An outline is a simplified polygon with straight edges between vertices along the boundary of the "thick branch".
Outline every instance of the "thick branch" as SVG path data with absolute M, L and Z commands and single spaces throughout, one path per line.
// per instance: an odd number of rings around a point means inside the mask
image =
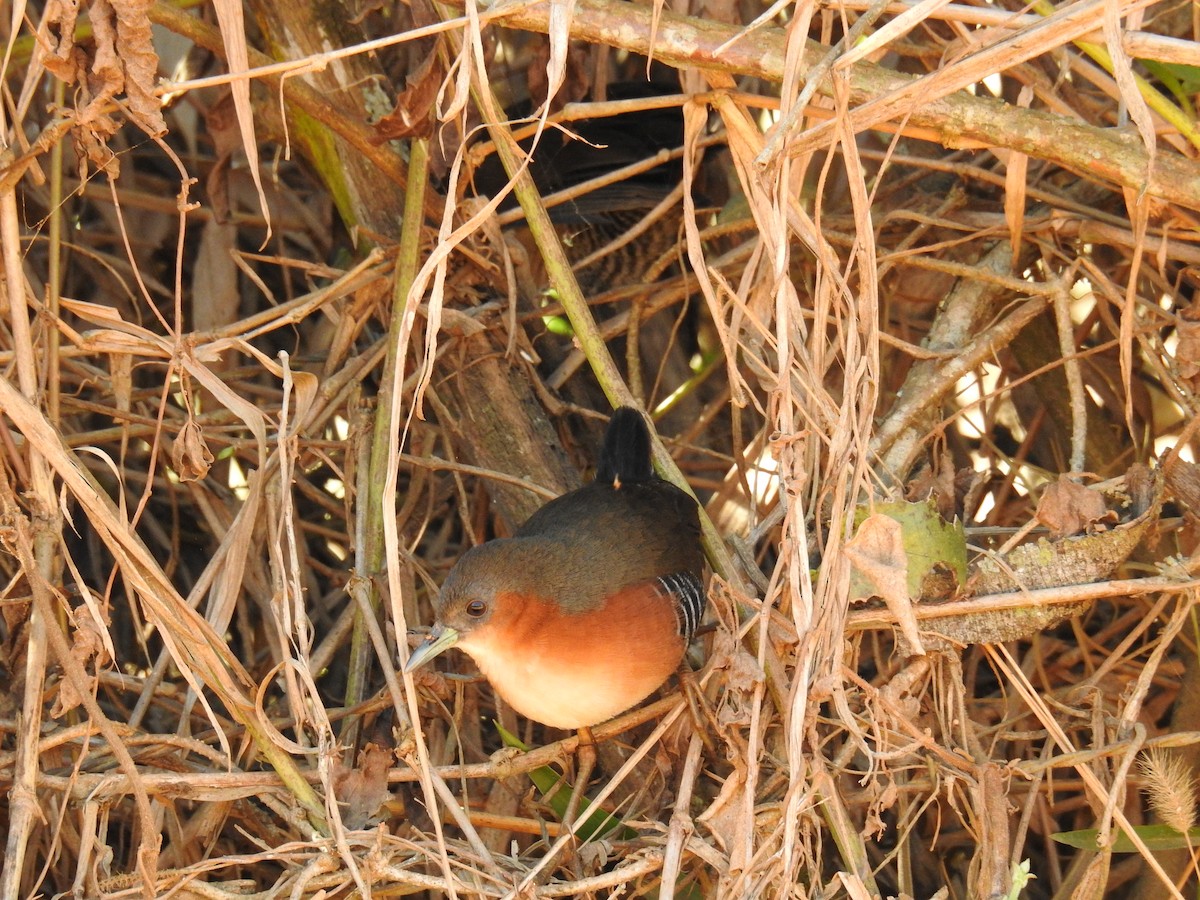
M 1200 209 L 1200 164 L 1160 149 L 1147 184 L 1148 156 L 1137 135 L 1109 128 L 1095 127 L 1063 116 L 1022 108 L 960 90 L 942 98 L 907 103 L 905 124 L 933 129 L 946 147 L 985 145 L 1016 150 L 1081 173 L 1187 207 Z M 607 45 L 648 55 L 653 34 L 653 58 L 678 67 L 691 66 L 780 82 L 783 78 L 786 33 L 776 28 L 747 29 L 661 11 L 657 29 L 652 29 L 653 8 L 615 0 L 575 0 L 571 21 L 571 38 Z M 919 77 L 904 75 L 874 64 L 860 63 L 851 67 L 849 79 L 850 101 L 857 107 L 912 90 Z M 522 4 L 498 20 L 505 25 L 545 33 L 549 24 L 549 3 Z M 810 41 L 804 52 L 804 67 L 812 67 L 828 53 L 828 48 Z M 826 96 L 833 92 L 828 78 L 818 88 Z

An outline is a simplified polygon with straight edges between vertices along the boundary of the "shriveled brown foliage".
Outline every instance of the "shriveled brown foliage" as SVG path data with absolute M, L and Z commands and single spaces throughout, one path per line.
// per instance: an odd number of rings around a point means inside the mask
M 1167 897 L 1194 892 L 1193 839 L 1151 849 L 1135 828 L 1156 818 L 1139 785 L 1156 774 L 1138 755 L 1170 753 L 1172 819 L 1187 823 L 1200 726 L 1196 631 L 1198 269 L 1200 24 L 1192 5 L 1176 2 L 692 4 L 685 10 L 604 0 L 502 5 L 218 3 L 198 5 L 28 3 L 7 41 L 0 218 L 4 278 L 0 436 L 5 588 L 0 610 L 0 769 L 6 841 L 0 896 L 450 896 L 871 897 Z M 414 676 L 399 674 L 406 634 L 429 623 L 436 588 L 465 547 L 506 532 L 585 474 L 609 408 L 642 404 L 659 422 L 658 469 L 695 489 L 709 516 L 710 626 L 695 646 L 703 734 L 673 682 L 647 704 L 595 729 L 600 773 L 588 794 L 626 827 L 584 843 L 567 834 L 528 775 L 548 765 L 571 781 L 577 738 L 517 719 L 458 656 Z M 1056 842 L 1055 833 L 1091 829 L 1097 851 Z M 605 146 L 575 165 L 576 131 Z M 516 139 L 540 141 L 531 177 Z M 504 749 L 494 719 L 532 749 Z M 1134 852 L 1105 852 L 1120 832 Z

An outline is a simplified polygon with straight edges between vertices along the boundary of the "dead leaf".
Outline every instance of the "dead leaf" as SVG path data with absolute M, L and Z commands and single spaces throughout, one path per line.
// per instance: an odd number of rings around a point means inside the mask
M 227 90 L 204 112 L 205 125 L 212 140 L 215 160 L 205 180 L 205 191 L 213 211 L 213 219 L 221 224 L 231 221 L 231 203 L 229 197 L 229 176 L 234 155 L 243 149 L 242 135 L 232 92 Z
M 235 0 L 214 0 L 212 7 L 216 14 L 225 50 L 226 61 L 230 75 L 234 76 L 231 82 L 231 90 L 249 170 L 256 189 L 262 212 L 267 221 L 267 235 L 263 246 L 270 237 L 270 210 L 263 185 L 258 155 L 258 144 L 254 130 L 254 118 L 251 107 L 250 79 L 242 76 L 250 68 L 243 5 Z
M 899 801 L 899 791 L 894 781 L 873 779 L 863 792 L 862 799 L 868 800 L 865 819 L 861 832 L 862 836 L 877 839 L 887 832 L 888 826 L 884 816 Z
M 913 720 L 920 714 L 921 708 L 920 696 L 929 676 L 930 664 L 927 658 L 919 657 L 910 661 L 898 672 L 890 678 L 880 691 L 880 697 L 889 713 Z
M 932 499 L 919 502 L 893 501 L 872 504 L 870 512 L 890 518 L 899 524 L 905 563 L 904 586 L 909 598 L 924 600 L 947 598 L 965 582 L 967 574 L 966 543 L 961 521 L 944 519 Z M 872 586 L 864 583 L 864 576 L 852 575 L 850 596 L 855 599 L 873 594 L 864 592 Z M 856 514 L 856 521 L 865 520 L 867 510 L 861 509 Z
M 45 53 L 41 60 L 47 70 L 68 84 L 75 84 L 81 77 L 85 57 L 81 50 L 77 52 L 74 38 L 80 7 L 78 0 L 67 2 L 63 0 L 48 0 L 38 30 L 37 39 Z
M 714 715 L 723 730 L 742 728 L 750 724 L 753 716 L 754 706 L 753 699 L 756 687 L 765 680 L 765 674 L 757 661 L 734 636 L 722 629 L 717 630 L 713 646 L 713 658 L 725 671 L 724 683 L 726 688 L 722 693 Z
M 917 502 L 932 499 L 941 518 L 949 522 L 955 517 L 957 504 L 956 477 L 949 454 L 944 452 L 940 458 L 927 461 L 909 481 L 905 489 L 905 499 L 911 502 Z
M 897 585 L 907 598 L 907 592 L 903 590 L 907 582 L 907 557 L 904 550 L 900 523 L 889 517 L 877 514 L 868 517 L 860 526 L 852 540 L 846 545 L 845 550 L 855 568 L 865 576 L 878 596 L 885 597 L 889 594 L 895 594 Z
M 1125 480 L 1126 492 L 1130 499 L 1129 513 L 1135 518 L 1139 517 L 1156 501 L 1156 480 L 1154 474 L 1149 467 L 1141 463 L 1134 463 L 1126 473 Z
M 387 786 L 387 773 L 393 759 L 393 752 L 369 741 L 361 751 L 355 768 L 344 772 L 337 778 L 336 789 L 342 820 L 348 829 L 356 830 L 368 827 L 379 820 L 378 814 L 381 806 L 392 798 Z
M 730 846 L 736 846 L 739 840 L 743 839 L 747 830 L 746 817 L 743 811 L 743 800 L 746 784 L 746 774 L 744 760 L 741 765 L 735 765 L 732 772 L 727 775 L 716 798 L 712 801 L 706 810 L 697 817 L 697 821 L 706 825 L 712 838 L 719 848 L 723 849 Z
M 392 112 L 382 117 L 374 127 L 380 142 L 411 137 L 428 137 L 432 135 L 436 119 L 435 105 L 445 74 L 439 55 L 435 52 L 430 54 L 417 70 L 408 76 L 406 89 L 397 96 Z
M 167 131 L 160 102 L 153 92 L 159 60 L 153 46 L 148 11 L 153 4 L 152 0 L 92 0 L 88 17 L 92 27 L 92 40 L 86 49 L 73 41 L 80 7 L 78 2 L 55 2 L 48 5 L 38 31 L 38 39 L 46 54 L 43 59 L 46 68 L 66 83 L 80 86 L 74 93 L 75 122 L 71 137 L 82 166 L 85 159 L 113 178 L 119 174 L 118 158 L 107 148 L 107 141 L 119 129 L 119 123 L 110 114 L 110 104 L 118 94 L 125 93 L 128 116 L 149 134 L 157 136 Z
M 126 96 L 128 110 L 132 119 L 149 134 L 156 136 L 167 132 L 161 103 L 154 93 L 159 61 L 153 45 L 151 26 L 148 14 L 155 0 L 93 0 L 90 13 L 97 39 L 97 55 L 95 67 L 100 65 L 102 49 L 104 66 L 111 67 L 111 75 L 106 75 L 106 81 L 113 78 Z M 101 27 L 98 20 L 110 18 L 105 24 L 105 29 L 111 29 L 111 38 L 100 44 Z
M 1177 460 L 1165 469 L 1165 483 L 1166 493 L 1187 516 L 1195 516 L 1200 507 L 1200 464 L 1182 460 Z
M 880 514 L 872 514 L 861 524 L 852 540 L 845 546 L 844 551 L 854 567 L 863 575 L 873 588 L 875 594 L 883 599 L 898 623 L 909 653 L 924 654 L 908 588 L 908 558 L 905 550 L 901 523 L 890 517 Z
M 204 333 L 221 329 L 238 320 L 240 305 L 239 274 L 235 258 L 238 234 L 236 225 L 210 220 L 204 224 L 200 236 L 196 265 L 193 273 L 190 295 L 192 299 L 192 326 L 197 332 Z M 220 370 L 233 365 L 234 354 L 225 354 L 214 368 Z
M 201 426 L 194 419 L 188 418 L 172 446 L 172 464 L 181 481 L 188 482 L 199 481 L 206 477 L 215 459 L 205 440 Z
M 583 865 L 587 866 L 589 871 L 598 871 L 609 862 L 612 856 L 613 846 L 610 841 L 596 840 L 589 840 L 578 850 Z
M 72 610 L 72 619 L 75 625 L 70 652 L 71 657 L 82 670 L 90 674 L 89 682 L 93 684 L 96 680 L 95 671 L 110 661 L 102 631 L 107 625 L 97 622 L 90 607 L 84 603 Z M 71 678 L 63 678 L 51 714 L 53 718 L 58 718 L 76 707 L 83 701 Z
M 1088 531 L 1097 530 L 1096 526 L 1117 521 L 1117 514 L 1108 510 L 1102 495 L 1072 480 L 1070 476 L 1063 472 L 1057 482 L 1046 488 L 1039 502 L 1035 515 L 1037 520 L 1049 529 L 1053 541 Z
M 1194 387 L 1200 384 L 1200 303 L 1194 302 L 1179 312 L 1176 329 L 1178 341 L 1174 357 L 1181 378 L 1191 383 Z

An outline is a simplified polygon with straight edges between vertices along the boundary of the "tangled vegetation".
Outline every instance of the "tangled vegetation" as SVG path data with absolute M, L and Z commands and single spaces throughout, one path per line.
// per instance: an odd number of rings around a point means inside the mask
M 1200 760 L 1197 564 L 1200 211 L 1200 13 L 1187 1 L 1079 0 L 651 5 L 605 0 L 430 4 L 45 0 L 9 8 L 3 113 L 0 494 L 6 587 L 0 607 L 0 780 L 6 850 L 0 897 L 644 896 L 675 897 L 1177 897 L 1196 891 L 1195 773 Z M 452 564 L 467 547 L 510 532 L 541 504 L 586 479 L 608 412 L 625 402 L 652 413 L 659 473 L 694 490 L 705 508 L 710 605 L 691 657 L 703 703 L 691 711 L 674 681 L 646 704 L 594 729 L 598 759 L 588 798 L 614 818 L 560 825 L 579 737 L 518 718 L 459 655 L 411 675 L 399 671 Z

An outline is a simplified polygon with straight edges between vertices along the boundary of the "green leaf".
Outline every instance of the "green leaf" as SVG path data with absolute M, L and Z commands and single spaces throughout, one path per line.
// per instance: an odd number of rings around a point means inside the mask
M 1165 824 L 1135 826 L 1133 830 L 1150 850 L 1165 850 L 1188 849 L 1200 845 L 1200 828 L 1193 828 L 1185 835 Z M 1097 846 L 1098 829 L 1084 829 L 1075 831 L 1055 833 L 1051 837 L 1058 842 L 1079 849 L 1097 851 L 1106 850 L 1119 853 L 1139 852 L 1128 835 L 1119 829 L 1115 831 L 1115 841 L 1111 847 L 1103 848 Z
M 543 322 L 547 330 L 556 335 L 564 337 L 574 337 L 574 331 L 568 319 L 563 316 L 543 316 Z
M 555 789 L 564 778 L 551 766 L 541 766 L 528 773 L 530 779 L 542 794 L 560 820 L 565 816 L 572 792 L 572 785 L 564 783 L 557 791 Z M 636 831 L 623 825 L 620 819 L 599 808 L 590 815 L 575 833 L 584 842 L 601 837 L 611 837 L 617 840 L 631 840 L 637 836 Z M 505 746 L 528 752 L 529 747 L 494 720 L 494 724 Z M 592 805 L 586 796 L 580 800 L 579 814 L 583 815 Z
M 1148 60 L 1143 60 L 1143 63 L 1157 73 L 1166 72 L 1177 81 L 1181 89 L 1190 94 L 1200 93 L 1200 67 L 1192 65 Z
M 1005 900 L 1019 900 L 1020 895 L 1029 882 L 1036 879 L 1036 875 L 1032 874 L 1030 861 L 1027 859 L 1018 864 L 1014 867 L 1010 891 Z
M 952 574 L 957 585 L 965 584 L 967 576 L 967 556 L 965 532 L 961 522 L 957 518 L 949 523 L 940 516 L 932 499 L 921 502 L 894 501 L 859 507 L 856 511 L 856 528 L 874 513 L 895 520 L 901 527 L 901 539 L 906 561 L 906 587 L 910 598 L 918 598 L 947 593 L 933 588 L 933 583 L 926 580 L 939 574 Z M 861 574 L 856 571 L 852 574 L 851 597 L 865 597 L 875 593 Z
M 1190 119 L 1195 120 L 1195 112 L 1190 97 L 1200 91 L 1200 68 L 1182 64 L 1167 63 L 1151 60 L 1141 60 L 1148 72 L 1159 80 L 1175 98 Z

